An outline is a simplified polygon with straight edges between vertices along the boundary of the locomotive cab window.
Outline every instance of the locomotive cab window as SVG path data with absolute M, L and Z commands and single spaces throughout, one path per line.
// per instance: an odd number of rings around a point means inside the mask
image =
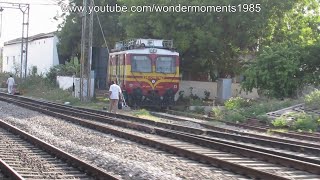
M 152 65 L 151 60 L 148 56 L 142 55 L 134 55 L 133 57 L 132 55 L 131 62 L 131 67 L 132 72 L 152 72 Z
M 156 60 L 156 72 L 163 73 L 175 73 L 176 69 L 175 62 L 175 58 L 173 57 L 158 57 Z

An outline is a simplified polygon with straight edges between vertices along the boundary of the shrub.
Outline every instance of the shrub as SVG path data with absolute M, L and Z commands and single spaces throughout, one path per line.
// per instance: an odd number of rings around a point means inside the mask
M 225 118 L 227 121 L 236 122 L 237 122 L 237 123 L 246 121 L 246 117 L 242 115 L 239 111 L 228 111 L 230 112 L 226 113 Z
M 191 99 L 190 104 L 193 106 L 202 106 L 204 104 L 202 100 L 200 99 Z
M 318 127 L 318 122 L 319 116 L 313 114 L 299 113 L 295 113 L 297 114 L 293 114 L 293 115 L 296 119 L 293 124 L 292 129 L 298 130 L 311 131 L 316 131 Z
M 270 122 L 270 119 L 267 115 L 263 114 L 264 115 L 259 115 L 256 117 L 258 120 L 263 122 L 268 123 Z
M 257 117 L 257 116 L 265 114 L 269 112 L 274 111 L 299 103 L 297 100 L 286 100 L 282 101 L 276 100 L 269 100 L 266 102 L 253 102 L 249 101 L 250 106 L 248 107 L 243 108 L 243 110 L 240 110 L 244 113 L 241 113 L 247 117 Z
M 250 105 L 249 100 L 246 100 L 240 97 L 238 97 L 232 98 L 234 97 L 231 98 L 224 103 L 225 107 L 230 110 L 238 109 L 242 107 L 246 107 Z
M 204 100 L 209 100 L 210 94 L 210 92 L 206 90 L 204 92 L 205 97 Z
M 195 107 L 194 112 L 198 114 L 204 114 L 205 110 L 203 107 Z
M 306 95 L 305 100 L 304 98 L 305 104 L 306 106 L 310 108 L 313 108 L 320 109 L 320 90 L 316 90 L 312 92 L 308 95 Z
M 188 88 L 190 89 L 190 98 L 194 100 L 199 99 L 201 99 L 195 94 L 193 94 L 193 87 Z
M 179 91 L 178 95 L 179 93 L 178 100 L 181 100 L 181 102 L 184 98 L 184 91 Z
M 219 107 L 213 107 L 211 111 L 213 117 L 218 120 L 222 120 L 224 118 L 224 114 L 223 110 Z
M 57 79 L 58 71 L 59 71 L 58 68 L 59 70 L 58 66 L 53 66 L 55 67 L 51 67 L 46 75 L 46 81 L 50 84 L 56 86 L 57 84 L 56 77 Z
M 276 127 L 280 128 L 287 127 L 287 121 L 286 117 L 282 116 L 280 117 L 279 117 L 272 121 L 272 125 L 275 127 Z

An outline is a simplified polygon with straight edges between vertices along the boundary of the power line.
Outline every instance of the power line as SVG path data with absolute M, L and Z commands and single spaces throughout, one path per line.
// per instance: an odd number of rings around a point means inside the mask
M 99 16 L 97 12 L 95 12 L 97 17 L 98 23 L 103 37 L 107 50 L 107 51 L 109 55 L 109 50 L 107 42 L 105 36 L 102 26 L 100 20 Z M 94 0 L 92 0 L 93 4 L 94 7 L 95 5 Z

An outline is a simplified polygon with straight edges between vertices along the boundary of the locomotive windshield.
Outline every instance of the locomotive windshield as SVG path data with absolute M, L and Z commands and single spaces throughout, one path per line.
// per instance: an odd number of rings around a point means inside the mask
M 131 64 L 132 72 L 152 72 L 152 65 L 151 60 L 148 56 L 144 55 L 134 55 L 133 57 L 132 55 Z
M 163 73 L 175 73 L 176 69 L 175 64 L 175 58 L 173 57 L 158 57 L 156 60 L 156 72 Z

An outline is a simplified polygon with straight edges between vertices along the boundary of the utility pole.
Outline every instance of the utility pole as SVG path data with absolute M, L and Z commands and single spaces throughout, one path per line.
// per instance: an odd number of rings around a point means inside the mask
M 80 100 L 83 101 L 89 101 L 91 97 L 91 72 L 92 54 L 92 50 L 93 28 L 93 13 L 89 14 L 89 7 L 93 7 L 93 0 L 83 0 L 83 6 L 88 11 L 83 11 L 82 18 L 82 24 L 81 45 L 81 56 L 80 61 L 81 65 L 80 70 Z
M 0 8 L 2 13 L 4 7 L 5 8 L 14 9 L 18 9 L 22 12 L 23 16 L 22 28 L 21 47 L 21 51 L 20 78 L 23 78 L 27 76 L 27 69 L 28 49 L 28 40 L 29 22 L 29 18 L 30 4 L 21 3 L 1 2 L 0 3 Z M 1 21 L 1 25 L 2 27 L 2 23 Z
M 21 43 L 21 71 L 20 75 L 21 79 L 22 77 L 26 78 L 27 76 L 27 69 L 28 51 L 28 40 L 29 22 L 29 13 L 30 5 L 28 4 L 25 5 L 19 4 L 19 8 L 23 14 L 22 32 Z M 23 66 L 24 68 L 24 76 L 23 73 Z

